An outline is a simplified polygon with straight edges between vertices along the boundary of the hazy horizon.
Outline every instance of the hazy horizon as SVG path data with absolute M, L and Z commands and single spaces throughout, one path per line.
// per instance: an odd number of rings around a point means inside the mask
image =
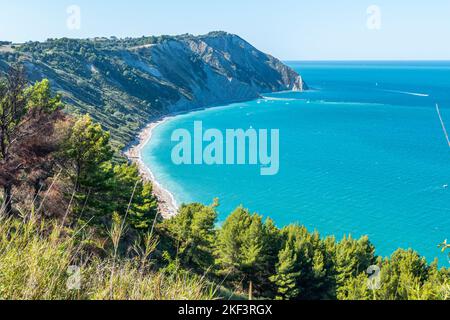
M 450 60 L 450 44 L 445 40 L 450 31 L 450 1 L 435 0 L 432 5 L 418 1 L 399 0 L 394 3 L 388 0 L 366 1 L 356 1 L 345 0 L 339 3 L 323 0 L 315 2 L 288 0 L 278 3 L 262 0 L 248 0 L 244 3 L 234 0 L 221 3 L 213 3 L 200 0 L 186 2 L 175 0 L 161 2 L 140 0 L 110 3 L 103 0 L 92 2 L 85 0 L 44 0 L 39 2 L 20 0 L 12 2 L 0 0 L 0 40 L 22 43 L 28 41 L 44 41 L 49 38 L 87 38 L 116 36 L 120 38 L 156 35 L 205 34 L 211 31 L 223 30 L 240 36 L 262 51 L 271 54 L 284 61 L 347 61 Z
M 279 59 L 283 62 L 289 63 L 290 62 L 347 62 L 450 62 L 450 58 L 446 59 L 426 59 L 428 58 L 420 59 L 392 59 L 388 58 L 370 59 L 351 59 L 347 58 L 335 59 L 301 59 L 291 58 L 289 59 Z M 109 38 L 115 36 L 109 36 L 100 35 L 87 38 L 65 37 L 54 38 L 50 38 L 43 40 L 31 40 L 20 42 L 16 42 L 12 41 L 12 45 L 13 44 L 19 45 L 28 42 L 43 42 L 47 41 L 51 39 L 60 39 L 65 38 L 79 40 L 84 40 L 98 38 Z M 162 34 L 160 35 L 144 35 L 147 36 L 178 36 L 183 34 Z M 0 41 L 11 41 L 8 39 L 1 39 L 0 37 Z M 219 31 L 225 31 L 223 30 L 213 30 L 210 32 Z M 200 36 L 206 34 L 196 34 L 195 36 Z M 269 52 L 265 52 L 263 53 L 272 54 Z M 140 38 L 138 37 L 129 37 L 132 38 Z M 117 39 L 123 39 L 122 37 Z M 247 41 L 247 39 L 243 39 Z

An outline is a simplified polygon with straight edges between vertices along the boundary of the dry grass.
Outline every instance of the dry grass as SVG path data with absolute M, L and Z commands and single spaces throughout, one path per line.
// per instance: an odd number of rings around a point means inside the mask
M 144 248 L 135 252 L 142 252 L 132 259 L 119 258 L 116 253 L 111 253 L 109 257 L 101 259 L 85 253 L 79 239 L 75 240 L 73 236 L 74 232 L 63 228 L 52 222 L 51 226 L 43 222 L 39 222 L 31 216 L 25 221 L 9 218 L 0 218 L 0 299 L 53 300 L 65 300 L 69 299 L 88 300 L 101 300 L 105 299 L 118 300 L 182 300 L 186 299 L 201 300 L 214 298 L 214 288 L 202 278 L 185 272 L 172 272 L 152 271 L 148 264 L 149 253 L 153 250 L 155 243 L 150 237 L 145 241 Z M 115 235 L 114 242 L 121 235 Z

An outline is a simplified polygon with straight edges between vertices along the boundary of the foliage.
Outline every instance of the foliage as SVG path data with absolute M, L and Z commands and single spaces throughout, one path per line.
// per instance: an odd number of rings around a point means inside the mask
M 340 291 L 340 298 L 350 300 L 358 299 L 359 300 L 446 300 L 450 299 L 450 269 L 444 269 L 438 270 L 436 262 L 428 265 L 425 259 L 412 250 L 405 250 L 399 249 L 388 259 L 378 259 L 377 263 L 380 268 L 380 287 L 374 290 L 370 290 L 368 286 L 367 275 L 361 274 L 346 281 L 343 287 Z
M 227 278 L 233 283 L 241 284 L 242 289 L 248 287 L 251 283 L 256 292 L 261 293 L 265 292 L 269 297 L 271 294 L 272 286 L 269 280 L 269 276 L 274 268 L 274 258 L 273 254 L 279 250 L 280 240 L 272 221 L 270 219 L 263 223 L 261 215 L 253 214 L 241 207 L 235 210 L 226 220 L 219 231 L 217 236 L 215 252 L 216 258 L 216 263 L 219 267 L 219 274 Z
M 357 241 L 350 236 L 348 237 L 344 237 L 340 243 L 335 247 L 334 258 L 334 262 L 336 274 L 336 284 L 338 288 L 337 291 L 338 299 L 340 296 L 340 288 L 344 286 L 348 280 L 358 276 L 362 273 L 366 273 L 367 269 L 376 262 L 375 249 L 367 237 L 363 237 Z
M 112 211 L 111 205 L 104 196 L 109 190 L 109 186 L 108 182 L 112 177 L 112 164 L 111 162 L 113 154 L 109 142 L 109 133 L 105 132 L 98 123 L 94 123 L 89 114 L 78 118 L 68 130 L 67 138 L 61 150 L 63 161 L 70 180 L 73 187 L 72 194 L 74 201 L 74 211 L 78 216 L 87 211 L 89 216 L 98 218 Z
M 29 178 L 26 182 L 34 187 L 34 196 L 37 201 L 41 187 L 50 176 L 53 168 L 53 157 L 59 145 L 59 138 L 54 135 L 56 125 L 63 117 L 60 111 L 62 107 L 60 95 L 52 96 L 48 79 L 28 87 L 22 67 L 17 66 L 10 69 L 5 79 L 0 79 L 0 184 L 3 188 L 4 194 L 3 205 L 7 214 L 12 214 L 13 204 L 12 189 L 22 184 L 22 177 L 25 173 Z
M 160 300 L 186 299 L 201 300 L 214 298 L 215 288 L 199 276 L 186 273 L 171 273 L 150 270 L 150 260 L 143 266 L 141 262 L 141 255 L 134 258 L 100 258 L 89 253 L 86 249 L 86 243 L 95 239 L 87 237 L 80 239 L 78 235 L 83 233 L 82 229 L 76 230 L 64 229 L 57 225 L 44 221 L 40 222 L 31 216 L 26 222 L 9 218 L 3 218 L 0 222 L 0 300 L 7 300 L 25 299 L 30 300 L 96 300 L 101 299 L 122 300 L 126 299 L 135 300 L 144 300 L 155 299 Z
M 127 214 L 127 222 L 134 228 L 138 230 L 149 230 L 152 226 L 157 214 L 158 207 L 156 198 L 153 194 L 153 188 L 152 184 L 148 182 L 144 182 L 140 176 L 139 171 L 136 165 L 120 164 L 114 166 L 113 173 L 112 183 L 110 199 L 115 211 Z
M 350 236 L 345 236 L 338 243 L 334 237 L 321 238 L 317 232 L 310 233 L 305 227 L 290 225 L 278 230 L 269 219 L 264 225 L 259 216 L 240 207 L 229 216 L 218 231 L 216 242 L 216 264 L 219 268 L 218 274 L 227 279 L 226 283 L 244 294 L 247 283 L 253 282 L 254 293 L 260 297 L 295 300 L 319 300 L 330 299 L 353 300 L 395 300 L 436 299 L 441 300 L 450 298 L 450 269 L 438 269 L 436 263 L 429 264 L 413 250 L 399 250 L 390 257 L 385 259 L 375 256 L 375 249 L 366 236 L 356 240 Z M 369 286 L 369 267 L 380 267 L 380 288 Z
M 216 233 L 215 226 L 217 215 L 214 206 L 206 206 L 195 203 L 181 206 L 178 215 L 163 222 L 162 227 L 174 240 L 174 247 L 176 251 L 177 257 L 184 266 L 193 267 L 199 270 L 206 270 L 213 265 L 214 260 L 212 254 L 214 239 Z
M 77 39 L 50 39 L 45 42 L 29 42 L 22 45 L 12 52 L 0 53 L 0 74 L 7 69 L 9 65 L 20 62 L 26 62 L 28 75 L 32 81 L 40 81 L 43 75 L 57 85 L 63 96 L 69 112 L 73 114 L 88 114 L 106 130 L 112 133 L 112 143 L 114 151 L 118 151 L 131 142 L 140 129 L 145 126 L 150 118 L 159 116 L 164 112 L 162 102 L 174 103 L 180 99 L 179 91 L 161 80 L 148 74 L 140 66 L 145 64 L 154 65 L 151 59 L 139 54 L 138 48 L 166 41 L 171 37 L 150 37 L 119 39 L 115 38 Z
M 333 280 L 331 272 L 333 271 L 332 264 L 332 252 L 327 251 L 324 243 L 317 232 L 309 233 L 306 228 L 295 225 L 291 225 L 281 230 L 284 238 L 284 243 L 283 248 L 279 254 L 279 260 L 276 274 L 270 279 L 277 284 L 278 290 L 278 298 L 291 299 L 324 299 L 332 297 Z
M 28 87 L 24 73 L 19 66 L 10 70 L 9 74 L 0 83 L 0 185 L 4 187 L 3 198 L 6 213 L 11 213 L 13 206 L 13 191 L 16 200 L 21 201 L 29 200 L 35 208 L 46 209 L 44 214 L 58 210 L 48 209 L 48 203 L 67 204 L 68 208 L 63 208 L 59 216 L 65 222 L 74 222 L 78 220 L 89 221 L 107 228 L 110 224 L 112 212 L 118 212 L 123 216 L 127 215 L 127 223 L 136 230 L 145 232 L 150 229 L 157 214 L 157 205 L 151 184 L 142 180 L 137 167 L 133 165 L 113 163 L 113 154 L 110 142 L 110 134 L 106 131 L 88 115 L 72 118 L 62 115 L 61 111 L 63 107 L 60 95 L 51 94 L 50 82 L 46 79 Z M 31 199 L 25 193 L 29 187 L 33 191 Z M 54 201 L 58 197 L 66 200 Z
M 111 148 L 109 144 L 109 133 L 105 132 L 99 124 L 93 122 L 89 114 L 78 118 L 70 130 L 66 144 L 63 147 L 63 151 L 71 168 L 71 178 L 77 192 L 81 190 L 94 187 L 101 183 L 105 178 L 101 176 L 105 168 L 110 165 L 109 162 L 112 158 Z
M 116 212 L 127 216 L 127 223 L 136 230 L 150 230 L 157 213 L 157 204 L 151 183 L 143 181 L 136 165 L 122 164 L 113 164 L 113 155 L 109 139 L 109 133 L 104 131 L 99 124 L 94 123 L 89 114 L 78 118 L 70 129 L 67 139 L 62 151 L 64 161 L 74 188 L 74 212 L 76 217 L 83 216 L 84 220 L 93 218 L 96 223 L 104 222 L 107 226 L 112 212 Z

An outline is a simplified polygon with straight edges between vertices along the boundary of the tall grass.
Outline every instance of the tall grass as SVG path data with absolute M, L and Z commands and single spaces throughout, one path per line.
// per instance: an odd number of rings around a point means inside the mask
M 144 248 L 137 250 L 135 258 L 124 258 L 117 255 L 117 249 L 114 253 L 101 258 L 86 251 L 82 244 L 93 239 L 85 238 L 82 242 L 73 230 L 67 230 L 54 222 L 40 222 L 32 216 L 26 219 L 0 218 L 0 299 L 57 300 L 77 299 L 82 300 L 98 299 L 127 300 L 182 300 L 186 299 L 201 300 L 214 298 L 214 288 L 202 278 L 185 272 L 154 271 L 148 266 L 148 258 L 156 243 L 149 238 L 144 241 Z M 118 241 L 119 235 L 115 235 L 114 241 Z

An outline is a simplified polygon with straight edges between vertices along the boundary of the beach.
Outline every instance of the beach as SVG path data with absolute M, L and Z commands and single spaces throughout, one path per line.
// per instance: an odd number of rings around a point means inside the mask
M 173 195 L 158 182 L 150 168 L 142 161 L 142 148 L 149 143 L 152 137 L 153 132 L 155 128 L 164 123 L 175 115 L 168 115 L 156 119 L 149 123 L 140 133 L 136 140 L 124 153 L 128 158 L 131 161 L 137 165 L 144 180 L 151 181 L 153 185 L 153 194 L 157 197 L 158 201 L 159 210 L 163 217 L 164 218 L 170 218 L 176 215 L 178 211 L 178 206 Z
M 212 106 L 193 108 L 189 110 L 173 112 L 163 116 L 154 119 L 141 131 L 134 142 L 132 143 L 125 149 L 123 154 L 131 161 L 136 164 L 144 180 L 152 182 L 153 186 L 153 193 L 157 198 L 160 212 L 164 218 L 170 218 L 177 215 L 179 207 L 172 193 L 163 187 L 160 182 L 158 182 L 153 172 L 144 162 L 142 158 L 142 150 L 151 140 L 154 130 L 159 126 L 179 115 L 187 114 L 208 109 L 224 107 L 220 105 L 212 105 Z M 242 102 L 239 100 L 229 102 L 229 105 L 238 102 Z

